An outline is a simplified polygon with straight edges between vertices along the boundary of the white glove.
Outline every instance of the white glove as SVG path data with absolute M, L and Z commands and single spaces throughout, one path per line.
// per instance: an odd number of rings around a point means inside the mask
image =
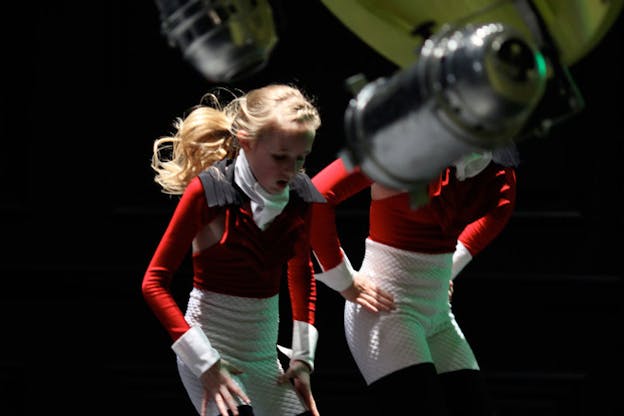
M 341 292 L 349 287 L 353 284 L 353 274 L 355 273 L 346 254 L 341 247 L 341 250 L 343 257 L 343 261 L 333 268 L 326 271 L 325 270 L 321 273 L 316 273 L 315 276 L 316 280 L 320 281 L 335 291 Z
M 457 241 L 455 252 L 453 253 L 452 264 L 451 280 L 453 280 L 461 271 L 472 259 L 472 255 L 464 245 L 459 241 Z
M 198 377 L 215 364 L 220 358 L 219 353 L 212 347 L 210 342 L 205 334 L 200 327 L 192 327 L 172 344 L 172 348 L 177 355 L 192 372 Z
M 309 365 L 312 372 L 314 369 L 314 362 L 315 354 L 318 338 L 318 331 L 314 326 L 306 322 L 294 320 L 293 322 L 292 349 L 291 349 L 278 345 L 279 350 L 292 360 L 299 360 L 304 362 Z

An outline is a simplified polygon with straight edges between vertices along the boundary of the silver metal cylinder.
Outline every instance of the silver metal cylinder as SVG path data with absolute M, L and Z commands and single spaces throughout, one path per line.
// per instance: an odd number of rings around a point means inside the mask
M 345 154 L 348 163 L 359 166 L 373 180 L 397 189 L 410 189 L 420 187 L 434 177 L 444 168 L 468 152 L 495 148 L 512 142 L 542 97 L 546 83 L 546 71 L 543 57 L 537 48 L 513 29 L 500 23 L 468 25 L 458 29 L 447 27 L 424 43 L 417 63 L 388 78 L 381 78 L 364 86 L 350 103 L 344 115 L 348 150 Z

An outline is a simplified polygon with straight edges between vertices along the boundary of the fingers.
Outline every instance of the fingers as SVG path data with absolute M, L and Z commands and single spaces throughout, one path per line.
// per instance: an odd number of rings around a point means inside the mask
M 240 398 L 245 404 L 250 405 L 251 401 L 244 391 L 235 383 L 232 383 L 232 384 L 228 386 L 229 390 L 230 391 L 236 396 Z
M 310 385 L 302 382 L 296 382 L 295 387 L 299 395 L 303 400 L 307 408 L 310 409 L 316 407 L 314 399 L 312 395 Z
M 302 373 L 302 377 L 294 379 L 294 385 L 298 395 L 302 398 L 306 407 L 310 411 L 313 416 L 320 416 L 312 393 L 310 381 L 308 372 L 304 376 Z
M 395 309 L 395 305 L 393 297 L 386 292 L 379 289 L 368 287 L 360 293 L 356 300 L 356 302 L 373 312 L 386 311 L 390 311 Z
M 289 381 L 294 379 L 309 380 L 310 374 L 310 367 L 305 363 L 299 360 L 294 359 L 290 364 L 289 367 L 283 374 L 278 377 L 278 383 L 281 384 Z
M 225 383 L 227 387 L 227 391 L 234 395 L 238 397 L 247 404 L 252 403 L 246 394 L 240 387 L 240 386 L 229 377 L 229 374 L 241 374 L 244 372 L 236 367 L 232 365 L 229 361 L 222 359 L 221 362 L 221 368 L 225 373 L 224 375 Z
M 395 309 L 395 304 L 393 295 L 386 291 L 380 288 L 366 277 L 362 275 L 354 275 L 354 283 L 348 291 L 341 292 L 346 299 L 357 303 L 373 312 L 388 311 Z
M 308 411 L 309 409 L 312 415 L 313 416 L 320 416 L 320 414 L 316 405 L 314 398 L 311 396 L 310 395 L 310 400 L 308 403 L 306 400 L 306 404 L 308 407 Z
M 240 388 L 237 388 L 222 386 L 219 393 L 215 397 L 215 401 L 219 410 L 222 415 L 228 415 L 228 408 L 234 416 L 238 416 L 238 404 L 239 404 L 231 393 L 230 389 L 234 391 L 235 394 L 242 397 L 246 397 L 244 393 Z M 245 402 L 250 402 L 247 398 Z
M 286 381 L 292 381 L 296 391 L 303 401 L 305 405 L 310 412 L 312 416 L 320 416 L 312 393 L 310 379 L 310 370 L 307 364 L 296 360 L 290 363 L 290 365 L 287 371 L 278 378 L 278 382 L 282 383 Z
M 292 372 L 290 369 L 289 370 L 282 374 L 278 377 L 278 384 L 282 384 L 287 382 L 293 377 Z
M 373 297 L 376 302 L 379 309 L 387 311 L 395 309 L 395 305 L 393 296 L 381 290 L 376 290 Z
M 247 395 L 233 379 L 228 376 L 226 368 L 221 368 L 221 376 L 216 383 L 207 376 L 205 382 L 205 390 L 206 389 L 202 403 L 201 415 L 204 416 L 208 408 L 207 403 L 211 400 L 213 400 L 221 415 L 231 414 L 237 416 L 238 414 L 238 407 L 240 403 L 244 403 L 250 405 L 251 401 Z M 227 413 L 229 408 L 231 413 Z
M 221 395 L 217 394 L 214 398 L 215 399 L 215 403 L 217 406 L 221 415 L 226 415 L 228 414 L 228 410 L 226 405 Z M 236 410 L 235 414 L 233 410 L 233 415 L 235 416 L 239 415 L 237 409 L 234 410 Z
M 207 414 L 207 409 L 208 399 L 206 394 L 204 394 L 204 396 L 202 400 L 201 410 L 200 415 L 202 416 L 206 416 Z
M 291 365 L 285 372 L 278 377 L 278 383 L 281 384 L 288 382 L 292 379 L 296 378 L 301 373 L 302 369 L 302 368 Z

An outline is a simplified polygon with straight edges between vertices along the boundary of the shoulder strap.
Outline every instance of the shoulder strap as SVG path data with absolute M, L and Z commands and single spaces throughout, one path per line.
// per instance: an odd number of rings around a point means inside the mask
M 297 195 L 304 201 L 309 203 L 314 202 L 322 203 L 326 202 L 325 198 L 322 195 L 313 184 L 311 180 L 306 173 L 300 172 L 291 180 L 290 185 L 291 190 L 296 192 Z
M 233 160 L 222 160 L 203 171 L 198 175 L 204 188 L 208 206 L 222 206 L 234 204 L 239 205 L 242 201 L 242 197 L 239 190 L 233 185 L 234 181 L 234 165 Z M 304 173 L 299 173 L 290 181 L 290 187 L 303 201 L 308 203 L 315 202 L 322 203 L 327 201 L 313 184 L 309 177 Z
M 230 205 L 234 204 L 239 205 L 242 200 L 240 193 L 233 185 L 233 175 L 234 173 L 232 160 L 221 160 L 205 170 L 198 175 L 202 183 L 205 193 L 207 202 L 209 207 Z

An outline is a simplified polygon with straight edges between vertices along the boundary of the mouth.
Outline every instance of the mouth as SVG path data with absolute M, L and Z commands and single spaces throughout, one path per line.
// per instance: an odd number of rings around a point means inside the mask
M 289 182 L 286 180 L 280 180 L 276 181 L 277 186 L 281 188 L 285 188 L 288 184 Z

